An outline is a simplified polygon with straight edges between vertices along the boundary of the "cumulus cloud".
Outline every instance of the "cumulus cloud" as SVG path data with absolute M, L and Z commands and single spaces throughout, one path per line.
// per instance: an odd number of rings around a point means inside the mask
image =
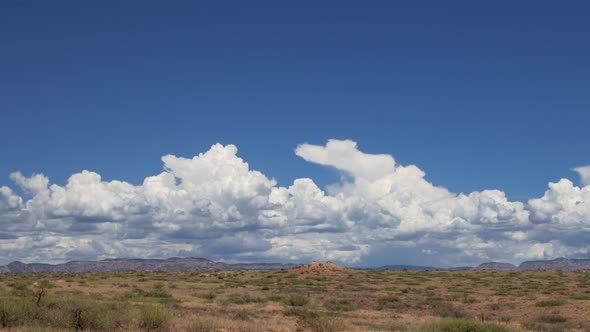
M 215 259 L 254 261 L 259 260 L 301 261 L 325 259 L 351 264 L 422 263 L 408 259 L 424 260 L 436 265 L 470 264 L 488 260 L 516 261 L 531 258 L 588 254 L 579 234 L 590 234 L 590 186 L 578 187 L 566 178 L 550 185 L 544 196 L 524 203 L 510 200 L 500 190 L 487 190 L 469 193 L 453 193 L 428 181 L 424 172 L 416 165 L 398 165 L 391 155 L 365 153 L 359 150 L 357 143 L 349 140 L 329 140 L 326 145 L 301 144 L 294 152 L 307 161 L 334 168 L 344 175 L 341 181 L 322 189 L 310 178 L 298 178 L 289 186 L 278 186 L 274 179 L 253 169 L 239 156 L 237 146 L 216 144 L 207 151 L 190 158 L 167 155 L 162 157 L 163 172 L 146 178 L 138 185 L 122 181 L 104 181 L 98 173 L 87 171 L 73 174 L 64 185 L 52 184 L 46 176 L 38 174 L 28 177 L 16 171 L 9 176 L 28 198 L 24 199 L 7 186 L 0 187 L 0 223 L 3 227 L 0 237 L 0 254 L 6 261 L 16 259 L 28 261 L 63 261 L 68 259 L 126 257 L 204 256 Z M 583 177 L 585 170 L 578 170 Z
M 5 212 L 17 210 L 21 208 L 23 202 L 21 197 L 13 193 L 11 188 L 4 186 L 0 186 L 0 212 Z
M 566 250 L 559 256 L 568 256 L 572 254 L 583 256 L 588 256 L 588 245 L 587 240 L 590 236 L 590 186 L 582 187 L 575 186 L 570 180 L 562 179 L 555 183 L 550 183 L 549 188 L 541 198 L 531 199 L 528 203 L 531 214 L 531 221 L 535 223 L 536 227 L 531 231 L 529 236 L 532 241 L 537 241 L 547 243 L 555 243 L 554 250 Z
M 346 172 L 355 177 L 361 177 L 370 180 L 374 180 L 393 172 L 395 163 L 393 157 L 389 155 L 381 155 L 367 154 L 362 152 L 357 149 L 357 143 L 350 140 L 340 140 L 330 139 L 325 146 L 321 146 L 308 144 L 300 144 L 294 152 L 305 160 L 327 166 L 332 166 L 339 170 Z
M 590 165 L 587 166 L 579 167 L 572 169 L 575 171 L 579 173 L 582 185 L 586 186 L 590 185 Z
M 36 195 L 42 192 L 47 190 L 49 179 L 41 174 L 35 174 L 28 178 L 23 175 L 19 172 L 15 172 L 10 174 L 10 178 L 23 190 L 27 193 L 32 195 Z
M 570 180 L 562 179 L 558 182 L 549 184 L 549 188 L 541 198 L 528 200 L 532 213 L 532 220 L 538 223 L 547 223 L 558 224 L 564 226 L 572 226 L 579 227 L 590 226 L 590 186 L 582 187 L 576 187 Z

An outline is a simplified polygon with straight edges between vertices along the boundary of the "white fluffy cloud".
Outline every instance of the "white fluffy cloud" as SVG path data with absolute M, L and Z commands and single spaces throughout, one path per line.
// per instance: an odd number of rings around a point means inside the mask
M 558 183 L 549 183 L 549 188 L 541 198 L 529 200 L 529 205 L 533 213 L 531 219 L 538 223 L 550 223 L 570 227 L 590 227 L 590 186 L 580 188 L 576 186 L 569 180 L 565 179 L 561 179 Z
M 161 257 L 183 255 L 200 255 L 215 259 L 303 261 L 315 259 L 326 259 L 353 264 L 415 263 L 430 262 L 437 265 L 470 264 L 492 259 L 514 261 L 531 258 L 588 254 L 588 250 L 580 239 L 580 234 L 590 233 L 590 187 L 576 187 L 567 179 L 551 184 L 544 196 L 526 203 L 509 201 L 504 193 L 498 190 L 455 194 L 426 180 L 424 172 L 414 165 L 397 165 L 391 155 L 362 153 L 355 142 L 348 140 L 329 140 L 325 146 L 306 144 L 298 146 L 295 153 L 307 161 L 335 168 L 343 174 L 342 180 L 322 190 L 309 178 L 296 179 L 289 187 L 278 186 L 275 180 L 253 169 L 238 156 L 235 145 L 214 145 L 206 152 L 188 159 L 169 155 L 162 157 L 164 172 L 146 178 L 140 186 L 121 181 L 103 181 L 98 173 L 84 171 L 72 175 L 65 185 L 51 184 L 46 176 L 39 174 L 27 177 L 16 171 L 10 177 L 29 199 L 24 199 L 5 186 L 0 187 L 0 253 L 5 261 L 16 259 L 28 261 L 62 261 L 67 259 L 121 257 Z M 588 168 L 577 168 L 584 180 Z
M 347 172 L 354 177 L 375 180 L 393 172 L 395 164 L 393 157 L 389 155 L 376 155 L 363 153 L 357 149 L 357 143 L 350 140 L 338 140 L 332 139 L 327 142 L 326 146 L 321 146 L 306 144 L 299 145 L 295 151 L 296 154 L 307 161 L 327 166 L 331 166 L 341 171 Z
M 0 188 L 0 211 L 10 211 L 19 209 L 22 205 L 22 197 L 15 195 L 11 189 L 2 185 Z
M 580 176 L 582 185 L 586 186 L 590 185 L 590 165 L 586 166 L 585 166 L 574 168 L 574 171 L 578 172 Z

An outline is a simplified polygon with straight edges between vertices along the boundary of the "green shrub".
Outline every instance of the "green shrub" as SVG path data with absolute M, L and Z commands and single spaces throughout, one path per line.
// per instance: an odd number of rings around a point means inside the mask
M 75 298 L 66 298 L 56 301 L 50 302 L 47 307 L 42 320 L 48 325 L 69 329 L 80 330 L 112 330 L 119 326 L 128 326 L 131 320 L 129 308 L 123 304 L 118 302 L 112 302 L 106 303 Z
M 13 299 L 9 300 L 4 300 L 0 301 L 0 327 L 11 327 L 22 326 L 35 316 L 36 307 L 33 302 L 29 301 L 25 299 Z
M 389 309 L 402 309 L 406 307 L 407 306 L 403 303 L 402 303 L 400 299 L 394 296 L 383 296 L 385 297 L 380 297 L 378 300 L 379 305 L 378 309 L 388 308 Z
M 252 315 L 252 312 L 245 310 L 236 310 L 238 311 L 233 311 L 230 316 L 232 319 L 237 320 L 243 320 L 243 321 L 251 319 Z
M 506 332 L 511 331 L 504 327 L 498 325 L 486 323 L 480 323 L 471 319 L 457 318 L 450 318 L 434 323 L 430 324 L 424 327 L 419 331 L 424 332 Z
M 348 330 L 348 326 L 340 319 L 333 317 L 329 317 L 320 315 L 314 316 L 299 316 L 298 318 L 297 325 L 301 328 L 310 330 L 314 332 L 339 332 Z
M 436 304 L 434 308 L 435 314 L 441 317 L 448 318 L 465 318 L 467 315 L 463 310 L 462 308 L 454 306 L 451 304 L 442 302 L 437 304 Z
M 584 322 L 580 322 L 580 326 L 579 327 L 582 331 L 586 332 L 590 332 L 590 322 L 586 321 L 582 321 Z
M 31 284 L 29 280 L 20 280 L 13 284 L 12 285 L 13 289 L 12 291 L 13 295 L 21 297 L 27 296 L 31 294 L 33 292 L 27 287 Z
M 333 299 L 324 303 L 324 307 L 329 310 L 334 311 L 350 311 L 354 310 L 358 307 L 357 306 L 349 300 L 345 299 Z
M 572 299 L 579 300 L 590 300 L 590 294 L 577 294 L 573 296 Z
M 309 299 L 304 295 L 303 294 L 293 293 L 294 294 L 289 294 L 285 296 L 282 298 L 282 302 L 286 305 L 291 306 L 304 306 L 308 304 L 309 303 Z
M 522 325 L 525 329 L 529 330 L 538 331 L 543 331 L 560 332 L 567 331 L 574 327 L 572 323 L 561 317 L 553 317 L 549 316 L 541 316 L 538 321 L 531 321 L 523 322 Z
M 147 331 L 152 331 L 165 329 L 170 324 L 171 316 L 165 309 L 158 306 L 149 305 L 145 305 L 140 309 L 139 320 L 139 327 Z
M 320 315 L 318 312 L 307 309 L 300 307 L 292 307 L 290 308 L 289 308 L 284 311 L 284 315 L 286 316 L 305 317 L 311 318 L 315 317 L 319 317 Z
M 220 328 L 217 324 L 211 321 L 207 320 L 199 320 L 191 323 L 192 324 L 188 327 L 187 332 L 217 332 Z
M 155 284 L 154 283 L 153 289 L 150 291 L 146 291 L 141 294 L 145 297 L 164 298 L 172 297 L 171 296 L 171 295 L 167 293 L 165 289 L 164 288 L 164 284 L 160 282 L 159 282 Z
M 211 292 L 205 293 L 196 293 L 192 294 L 192 296 L 208 300 L 210 300 L 210 301 L 216 298 L 216 294 L 212 291 Z
M 488 308 L 493 311 L 497 311 L 501 309 L 501 308 L 500 304 L 496 303 L 493 303 L 488 305 Z
M 257 303 L 265 301 L 261 298 L 252 296 L 248 294 L 234 293 L 235 294 L 230 294 L 223 302 L 223 304 L 238 304 Z
M 557 314 L 549 314 L 547 315 L 543 315 L 539 317 L 539 321 L 543 323 L 554 324 L 563 323 L 567 322 L 567 318 L 561 315 Z
M 278 302 L 283 300 L 284 295 L 276 293 L 273 293 L 269 295 L 265 298 L 269 301 L 273 301 Z
M 384 330 L 389 331 L 396 331 L 400 332 L 409 331 L 409 329 L 408 325 L 403 323 L 397 322 L 393 322 L 384 326 Z
M 565 302 L 565 300 L 561 299 L 553 299 L 549 300 L 546 300 L 537 302 L 535 305 L 538 307 L 550 307 L 563 305 Z

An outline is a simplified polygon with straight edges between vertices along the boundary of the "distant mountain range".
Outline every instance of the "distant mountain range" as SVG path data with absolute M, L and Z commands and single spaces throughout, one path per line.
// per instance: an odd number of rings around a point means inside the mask
M 518 270 L 518 267 L 515 265 L 510 263 L 496 262 L 488 262 L 478 265 L 480 266 L 475 267 L 475 269 L 480 270 L 498 270 L 503 271 Z
M 72 273 L 83 272 L 143 271 L 184 271 L 207 270 L 260 270 L 290 268 L 297 264 L 267 263 L 244 263 L 230 264 L 222 262 L 217 262 L 202 258 L 191 257 L 183 258 L 174 257 L 166 259 L 107 259 L 99 261 L 73 261 L 61 264 L 54 264 L 32 263 L 28 264 L 16 261 L 4 266 L 0 266 L 0 273 L 54 272 L 68 272 Z M 526 261 L 517 266 L 509 263 L 495 262 L 489 262 L 481 264 L 476 267 L 467 267 L 440 268 L 429 266 L 399 265 L 387 265 L 375 269 L 388 270 L 406 270 L 421 271 L 444 270 L 489 270 L 512 271 L 549 270 L 574 271 L 590 270 L 590 259 L 576 259 L 558 258 L 553 260 Z
M 526 261 L 517 266 L 509 263 L 491 262 L 481 264 L 474 268 L 480 270 L 509 270 L 520 271 L 543 270 L 575 271 L 590 270 L 590 259 L 569 259 L 561 257 L 556 259 L 549 260 Z
M 510 263 L 500 262 L 489 262 L 483 263 L 475 267 L 466 266 L 446 268 L 441 268 L 430 266 L 398 265 L 387 265 L 377 269 L 394 270 L 407 270 L 420 271 L 443 270 L 486 270 L 509 271 L 522 271 L 545 270 L 576 271 L 590 270 L 590 259 L 576 259 L 559 258 L 551 260 L 525 261 L 518 266 Z
M 437 270 L 440 269 L 432 266 L 425 266 L 405 265 L 386 265 L 375 269 L 384 270 L 403 270 L 424 271 L 430 271 Z
M 272 263 L 230 264 L 221 262 L 217 262 L 202 258 L 189 257 L 187 258 L 179 258 L 175 257 L 166 259 L 109 259 L 98 261 L 73 261 L 61 264 L 57 264 L 53 265 L 49 264 L 33 263 L 27 264 L 17 261 L 0 267 L 0 273 L 46 272 L 100 272 L 123 271 L 182 271 L 205 270 L 245 270 L 290 268 L 296 265 L 290 264 Z
M 521 263 L 518 268 L 520 270 L 552 270 L 571 271 L 590 270 L 590 259 L 577 259 L 557 258 L 557 259 L 545 261 L 541 260 L 537 261 L 529 261 Z

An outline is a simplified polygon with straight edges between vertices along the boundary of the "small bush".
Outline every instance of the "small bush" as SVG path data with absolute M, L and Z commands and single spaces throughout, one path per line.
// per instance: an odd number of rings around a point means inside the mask
M 324 307 L 329 310 L 334 311 L 351 311 L 356 309 L 356 305 L 350 301 L 345 299 L 333 299 L 324 303 Z
M 579 327 L 582 331 L 586 332 L 590 332 L 590 322 L 586 321 L 582 321 L 584 322 L 581 322 Z
M 75 298 L 63 298 L 65 299 L 54 300 L 49 303 L 42 319 L 49 325 L 69 329 L 79 330 L 83 329 L 98 330 L 111 330 L 123 325 L 129 323 L 129 316 L 125 307 L 119 303 L 110 303 L 88 302 Z
M 565 300 L 561 299 L 553 299 L 549 300 L 546 300 L 537 302 L 535 305 L 538 307 L 550 307 L 563 305 L 565 302 Z
M 20 326 L 26 323 L 35 316 L 35 312 L 36 306 L 32 302 L 22 299 L 17 300 L 13 300 L 9 301 L 2 300 L 0 303 L 0 327 L 11 327 Z
M 27 296 L 31 294 L 33 292 L 27 287 L 30 285 L 30 281 L 26 280 L 20 280 L 13 284 L 12 285 L 13 289 L 12 291 L 13 295 L 21 297 Z
M 150 291 L 146 291 L 141 294 L 145 297 L 163 298 L 167 298 L 172 296 L 165 291 L 164 287 L 164 283 L 159 282 L 155 284 L 154 283 L 153 289 Z
M 564 323 L 567 321 L 567 318 L 561 315 L 557 314 L 550 314 L 548 315 L 543 315 L 539 317 L 539 321 L 543 323 L 553 324 Z
M 384 309 L 382 308 L 393 309 L 402 309 L 406 307 L 407 306 L 403 303 L 402 303 L 400 299 L 394 296 L 383 296 L 385 297 L 380 297 L 378 300 L 379 305 L 378 309 Z
M 193 322 L 192 322 L 190 326 L 188 327 L 187 332 L 216 332 L 218 331 L 220 327 L 214 322 L 207 320 L 201 320 Z
M 392 322 L 394 323 L 390 323 L 385 326 L 384 325 L 384 330 L 389 331 L 393 331 L 402 332 L 407 331 L 409 330 L 409 326 L 408 328 L 407 324 L 396 322 Z
M 230 294 L 223 302 L 223 304 L 239 304 L 256 303 L 263 302 L 264 300 L 258 297 L 250 296 L 252 295 L 247 294 L 233 293 L 235 294 Z
M 165 329 L 169 325 L 171 318 L 170 314 L 164 309 L 160 307 L 151 305 L 144 305 L 141 309 L 139 317 L 139 327 L 147 331 L 152 331 Z
M 196 293 L 192 294 L 192 296 L 208 300 L 213 300 L 216 298 L 216 294 L 215 293 L 211 291 L 212 292 L 204 293 Z
M 265 298 L 269 301 L 273 301 L 278 302 L 283 300 L 284 295 L 276 293 L 273 293 L 269 295 Z
M 567 320 L 567 318 L 562 316 L 558 314 L 550 314 L 541 316 L 535 321 L 530 321 L 521 323 L 523 327 L 529 330 L 540 331 L 544 331 L 559 332 L 566 331 L 572 328 L 573 324 Z
M 497 311 L 501 309 L 501 308 L 500 304 L 496 303 L 491 303 L 493 304 L 488 305 L 488 308 L 493 311 Z
M 304 306 L 308 304 L 309 300 L 306 296 L 302 294 L 295 293 L 293 294 L 289 294 L 283 297 L 282 300 L 283 303 L 289 306 Z
M 244 310 L 239 310 L 235 311 L 230 315 L 232 319 L 237 320 L 243 320 L 241 321 L 249 320 L 252 318 L 252 314 L 250 311 Z
M 439 303 L 434 307 L 435 314 L 441 317 L 448 318 L 463 318 L 467 317 L 467 315 L 462 308 L 451 305 L 453 304 L 445 303 Z
M 300 328 L 308 329 L 314 332 L 339 332 L 348 330 L 348 326 L 340 319 L 333 317 L 328 317 L 319 315 L 317 316 L 299 316 L 297 323 Z
M 506 332 L 511 331 L 504 327 L 493 324 L 485 323 L 480 323 L 471 319 L 457 318 L 451 318 L 427 325 L 420 330 L 422 332 Z
M 291 307 L 293 308 L 289 308 L 284 311 L 284 315 L 287 316 L 304 317 L 310 318 L 319 317 L 320 315 L 318 312 L 303 308 L 299 307 Z

